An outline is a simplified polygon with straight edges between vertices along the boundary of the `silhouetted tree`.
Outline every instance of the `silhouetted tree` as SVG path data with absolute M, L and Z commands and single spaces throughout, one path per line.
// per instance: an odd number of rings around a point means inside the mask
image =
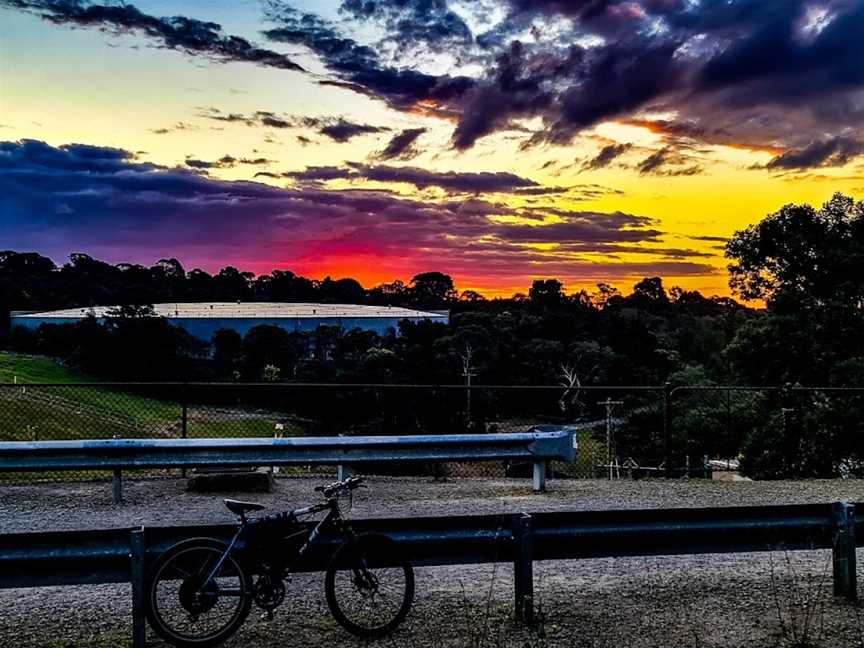
M 456 300 L 457 296 L 452 277 L 440 272 L 426 272 L 415 275 L 412 279 L 410 285 L 410 293 L 413 304 L 420 308 L 444 308 Z
M 564 301 L 565 297 L 561 282 L 555 279 L 548 279 L 544 280 L 534 280 L 529 291 L 529 298 L 532 304 L 545 308 L 555 307 L 560 306 Z

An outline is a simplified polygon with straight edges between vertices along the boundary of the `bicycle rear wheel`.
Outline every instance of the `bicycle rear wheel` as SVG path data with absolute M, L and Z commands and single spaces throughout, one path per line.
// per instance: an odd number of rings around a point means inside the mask
M 376 638 L 389 634 L 402 622 L 410 609 L 414 595 L 414 573 L 410 561 L 397 543 L 387 536 L 365 533 L 342 545 L 333 556 L 325 577 L 325 592 L 329 608 L 337 622 L 353 635 L 364 638 Z
M 166 551 L 154 563 L 146 589 L 146 611 L 151 627 L 162 639 L 176 646 L 204 648 L 220 644 L 234 634 L 249 614 L 252 600 L 250 576 L 231 554 L 217 567 L 228 546 L 222 542 L 207 538 L 196 538 L 179 543 Z

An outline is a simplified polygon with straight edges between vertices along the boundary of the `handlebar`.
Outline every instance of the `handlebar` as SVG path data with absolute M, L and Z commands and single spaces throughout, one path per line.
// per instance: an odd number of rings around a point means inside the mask
M 342 481 L 332 483 L 325 486 L 319 486 L 315 488 L 315 492 L 322 492 L 325 498 L 330 498 L 339 492 L 345 490 L 349 491 L 354 490 L 362 486 L 364 479 L 363 477 L 356 476 L 354 477 L 350 477 Z

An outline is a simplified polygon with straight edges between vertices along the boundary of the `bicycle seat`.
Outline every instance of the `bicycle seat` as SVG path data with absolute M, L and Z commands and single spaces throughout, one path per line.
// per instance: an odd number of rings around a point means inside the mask
M 237 515 L 243 516 L 246 512 L 261 510 L 267 508 L 263 505 L 258 503 L 246 502 L 229 499 L 225 499 L 224 503 L 228 510 Z

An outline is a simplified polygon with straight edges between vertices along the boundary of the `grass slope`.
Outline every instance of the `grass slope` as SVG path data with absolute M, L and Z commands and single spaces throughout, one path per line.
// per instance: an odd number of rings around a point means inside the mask
M 110 438 L 115 435 L 127 438 L 176 438 L 181 436 L 182 406 L 177 402 L 146 397 L 105 387 L 80 386 L 93 380 L 89 377 L 75 372 L 48 358 L 13 354 L 0 352 L 0 440 L 13 440 Z M 215 437 L 272 437 L 276 414 L 237 408 L 219 408 L 190 405 L 187 416 L 189 436 L 198 438 Z M 57 387 L 37 387 L 33 383 L 58 383 Z M 285 430 L 287 436 L 301 433 L 300 428 Z
M 49 358 L 43 357 L 0 352 L 0 383 L 12 383 L 16 381 L 20 383 L 79 383 L 91 381 L 89 377 L 71 371 L 57 362 Z

